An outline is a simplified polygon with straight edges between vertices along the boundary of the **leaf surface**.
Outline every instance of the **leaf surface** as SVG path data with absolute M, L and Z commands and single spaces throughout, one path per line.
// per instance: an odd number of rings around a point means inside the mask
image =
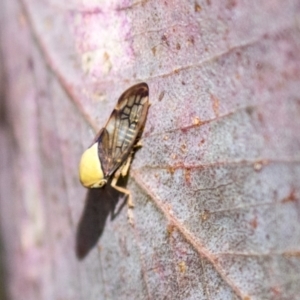
M 5 162 L 1 169 L 1 222 L 7 255 L 10 293 L 14 299 L 160 299 L 297 299 L 299 294 L 300 252 L 300 134 L 300 71 L 299 4 L 297 0 L 283 1 L 141 1 L 68 1 L 7 0 L 3 3 L 1 41 L 7 84 L 5 94 L 10 127 L 1 133 L 1 140 L 6 146 L 1 152 Z M 143 147 L 136 152 L 127 184 L 132 193 L 135 206 L 133 213 L 134 227 L 128 223 L 123 198 L 109 187 L 87 192 L 78 182 L 78 164 L 81 154 L 90 144 L 95 133 L 104 125 L 121 93 L 131 85 L 143 81 L 149 85 L 151 104 L 143 136 Z

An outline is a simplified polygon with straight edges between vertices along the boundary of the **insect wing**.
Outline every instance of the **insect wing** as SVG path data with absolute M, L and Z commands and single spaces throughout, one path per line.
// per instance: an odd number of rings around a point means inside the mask
M 145 123 L 149 105 L 148 98 L 149 92 L 147 83 L 140 83 L 126 90 L 120 97 L 116 106 L 98 139 L 98 153 L 105 176 L 108 177 L 126 160 L 132 149 L 137 139 L 141 134 Z

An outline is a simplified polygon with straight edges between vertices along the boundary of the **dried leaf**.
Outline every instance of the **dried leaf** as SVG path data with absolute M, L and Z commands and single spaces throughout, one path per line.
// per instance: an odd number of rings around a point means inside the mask
M 1 46 L 6 74 L 5 105 L 9 126 L 1 130 L 1 201 L 0 205 L 1 221 L 8 271 L 8 286 L 12 299 L 279 299 L 297 299 L 300 292 L 298 281 L 300 270 L 300 87 L 300 44 L 299 25 L 300 7 L 298 1 L 179 1 L 115 1 L 87 2 L 69 1 L 5 0 L 1 13 Z M 91 142 L 94 134 L 105 123 L 121 93 L 131 85 L 144 80 L 149 85 L 151 105 L 143 137 L 143 146 L 135 155 L 127 186 L 131 190 L 135 207 L 133 211 L 134 227 L 128 224 L 124 199 L 110 188 L 87 192 L 78 182 L 78 164 L 81 153 Z

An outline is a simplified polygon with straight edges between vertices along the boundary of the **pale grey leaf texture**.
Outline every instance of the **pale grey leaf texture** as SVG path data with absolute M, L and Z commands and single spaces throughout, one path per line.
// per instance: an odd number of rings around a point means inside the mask
M 281 1 L 277 0 L 248 1 L 238 0 L 111 1 L 3 0 L 0 5 L 1 74 L 0 187 L 0 220 L 6 270 L 5 282 L 9 299 L 69 300 L 150 299 L 221 299 L 277 299 L 296 300 L 300 298 L 300 23 L 300 4 L 298 0 Z M 91 143 L 94 135 L 105 123 L 122 92 L 137 82 L 146 82 L 149 86 L 151 104 L 142 140 L 143 147 L 136 152 L 126 186 L 131 190 L 135 206 L 132 212 L 133 226 L 127 221 L 127 208 L 121 195 L 109 187 L 89 192 L 79 184 L 78 165 L 82 153 Z

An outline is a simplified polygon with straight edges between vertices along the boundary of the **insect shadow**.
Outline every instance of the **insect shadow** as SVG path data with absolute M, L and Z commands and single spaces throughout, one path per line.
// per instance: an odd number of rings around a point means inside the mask
M 96 246 L 103 233 L 107 219 L 110 214 L 110 221 L 117 217 L 126 204 L 127 197 L 110 186 L 110 182 L 103 187 L 101 188 L 88 189 L 85 201 L 85 206 L 80 220 L 77 227 L 75 251 L 78 259 L 80 260 L 84 259 L 93 247 Z M 118 180 L 118 185 L 124 187 L 127 185 L 128 175 Z

